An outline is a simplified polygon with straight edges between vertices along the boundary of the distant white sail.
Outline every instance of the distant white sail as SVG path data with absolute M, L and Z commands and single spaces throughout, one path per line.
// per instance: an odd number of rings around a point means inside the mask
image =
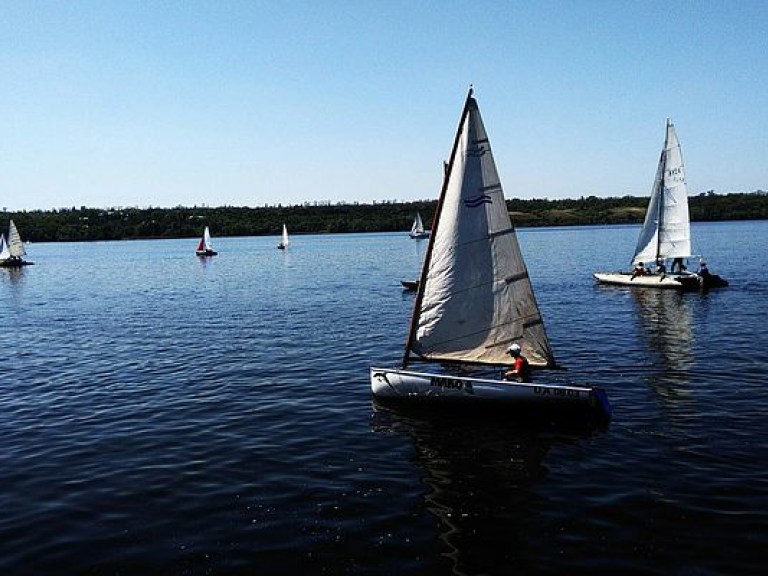
M 640 233 L 633 260 L 633 264 L 640 262 L 653 262 L 658 258 L 686 258 L 691 256 L 690 222 L 686 181 L 681 149 L 673 123 L 667 119 L 665 144 L 662 151 L 643 227 Z
M 213 250 L 212 245 L 210 232 L 208 226 L 206 226 L 204 230 L 203 239 L 203 245 L 205 250 Z
M 20 258 L 26 255 L 24 244 L 12 219 L 9 225 L 8 247 L 10 256 Z
M 424 232 L 424 228 L 422 220 L 420 213 L 417 212 L 412 226 L 411 233 L 412 235 L 421 234 Z
M 8 245 L 5 238 L 4 234 L 0 234 L 0 261 L 10 259 L 11 255 Z
M 417 301 L 409 342 L 410 350 L 425 360 L 509 364 L 508 345 L 518 343 L 532 365 L 554 366 L 554 359 L 507 207 L 488 139 L 476 101 L 470 95 L 467 100 L 432 229 L 433 240 L 425 264 L 423 293 Z
M 286 225 L 284 224 L 283 223 L 282 234 L 282 241 L 281 243 L 284 248 L 286 248 L 289 246 L 290 242 Z

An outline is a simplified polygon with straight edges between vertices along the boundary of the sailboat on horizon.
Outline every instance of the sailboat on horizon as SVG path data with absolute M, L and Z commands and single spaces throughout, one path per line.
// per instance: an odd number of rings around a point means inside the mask
M 287 229 L 286 224 L 283 224 L 282 229 L 282 233 L 281 240 L 277 247 L 279 249 L 285 250 L 290 244 L 290 242 Z
M 681 149 L 674 124 L 667 118 L 665 141 L 659 161 L 649 203 L 632 260 L 635 270 L 628 272 L 597 272 L 592 275 L 599 283 L 631 286 L 685 290 L 724 286 L 728 284 L 725 280 L 709 272 L 702 258 L 698 273 L 688 271 L 682 261 L 692 257 L 690 222 L 686 178 Z M 647 265 L 655 265 L 656 270 L 649 269 Z M 667 263 L 672 264 L 668 270 Z
M 23 259 L 26 254 L 25 245 L 13 220 L 9 221 L 8 239 L 6 243 L 5 236 L 0 234 L 0 267 L 19 267 L 34 264 Z
M 212 247 L 210 232 L 208 226 L 206 226 L 203 235 L 200 240 L 197 247 L 196 252 L 197 256 L 205 257 L 214 256 L 218 254 Z
M 423 223 L 420 213 L 417 211 L 413 222 L 411 230 L 409 234 L 412 239 L 424 239 L 430 237 L 430 231 L 425 229 Z
M 521 382 L 502 379 L 502 373 L 514 365 L 513 351 L 521 351 L 532 367 L 555 368 L 556 364 L 508 210 L 487 135 L 477 103 L 470 88 L 461 116 L 439 198 L 417 291 L 401 368 L 370 368 L 371 389 L 375 398 L 410 403 L 477 405 L 496 407 L 562 409 L 609 419 L 611 410 L 605 391 L 595 387 Z M 441 364 L 443 368 L 411 369 L 411 364 L 418 361 Z

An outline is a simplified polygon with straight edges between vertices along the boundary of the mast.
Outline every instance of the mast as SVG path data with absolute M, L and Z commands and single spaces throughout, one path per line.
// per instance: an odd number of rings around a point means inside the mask
M 661 234 L 664 224 L 664 218 L 665 196 L 666 192 L 665 179 L 669 141 L 669 128 L 671 123 L 669 118 L 666 118 L 665 141 L 661 157 L 660 164 L 661 180 L 659 186 L 659 195 L 657 220 L 656 251 L 655 262 L 657 262 L 661 256 Z
M 468 115 L 473 94 L 473 87 L 470 85 L 456 133 L 449 161 L 444 170 L 444 176 L 441 190 L 432 224 L 431 232 L 422 268 L 417 292 L 411 317 L 411 321 L 405 346 L 402 364 L 403 369 L 407 368 L 410 357 L 410 351 L 416 334 L 421 306 L 423 299 L 428 270 L 436 237 L 450 175 L 452 170 L 459 144 L 461 132 Z

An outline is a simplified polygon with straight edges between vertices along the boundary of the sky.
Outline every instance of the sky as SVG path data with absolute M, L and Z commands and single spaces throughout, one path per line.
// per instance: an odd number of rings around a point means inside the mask
M 0 207 L 11 211 L 90 207 L 249 206 L 435 200 L 468 87 L 473 84 L 507 198 L 568 198 L 648 195 L 653 181 L 667 118 L 674 120 L 685 160 L 689 194 L 768 191 L 768 3 L 761 0 L 596 1 L 256 0 L 122 0 L 78 1 L 1 0 L 0 11 Z

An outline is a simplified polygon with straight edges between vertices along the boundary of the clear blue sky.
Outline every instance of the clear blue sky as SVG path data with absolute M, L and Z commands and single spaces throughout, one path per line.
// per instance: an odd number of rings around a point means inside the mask
M 363 202 L 436 198 L 468 84 L 473 84 L 508 198 L 647 195 L 652 183 L 668 117 L 675 122 L 683 149 L 690 193 L 768 190 L 768 2 L 762 1 L 446 1 L 393 0 L 305 1 L 71 1 L 1 0 L 0 15 L 0 206 L 10 210 L 78 207 L 231 205 L 242 206 L 332 201 Z

